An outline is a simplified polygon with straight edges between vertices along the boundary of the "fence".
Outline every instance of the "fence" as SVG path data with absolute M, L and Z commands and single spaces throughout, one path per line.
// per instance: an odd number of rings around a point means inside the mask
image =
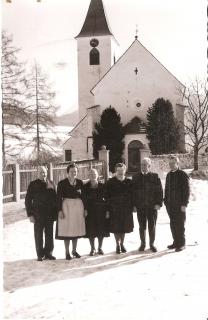
M 10 165 L 5 168 L 2 173 L 3 175 L 3 201 L 4 203 L 12 201 L 18 201 L 25 197 L 26 192 L 30 182 L 37 178 L 37 167 L 33 166 L 28 166 L 24 165 L 24 166 L 16 164 L 14 165 Z M 97 161 L 98 160 L 84 160 L 82 161 L 76 161 L 78 168 L 78 178 L 85 181 L 88 179 L 89 169 L 94 168 L 98 170 L 100 180 L 105 180 L 105 161 L 101 160 Z M 54 164 L 50 163 L 48 173 L 49 179 L 53 180 L 55 184 L 66 177 L 66 170 L 68 163 Z

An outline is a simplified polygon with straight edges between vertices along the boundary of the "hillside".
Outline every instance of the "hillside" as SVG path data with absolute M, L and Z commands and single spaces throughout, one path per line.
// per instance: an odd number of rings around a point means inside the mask
M 72 127 L 76 125 L 78 121 L 78 110 L 76 110 L 71 113 L 67 113 L 59 116 L 55 116 L 57 117 L 54 119 L 57 126 L 68 126 Z

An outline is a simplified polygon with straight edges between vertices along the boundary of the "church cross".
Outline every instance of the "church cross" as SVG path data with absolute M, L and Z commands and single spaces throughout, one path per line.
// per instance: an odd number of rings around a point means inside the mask
M 137 76 L 138 73 L 138 68 L 136 67 L 134 71 Z
M 136 29 L 135 38 L 137 41 L 138 37 L 138 25 L 136 23 Z

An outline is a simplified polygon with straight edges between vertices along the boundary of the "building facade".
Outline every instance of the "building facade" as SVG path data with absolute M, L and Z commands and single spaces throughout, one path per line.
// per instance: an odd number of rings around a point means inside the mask
M 170 100 L 173 106 L 175 116 L 182 124 L 184 120 L 184 108 L 178 88 L 184 85 L 162 65 L 141 43 L 136 35 L 134 40 L 130 46 L 123 55 L 119 57 L 119 46 L 109 26 L 103 4 L 103 0 L 91 0 L 87 15 L 81 31 L 77 36 L 78 76 L 79 122 L 70 133 L 70 138 L 64 143 L 64 155 L 71 154 L 71 160 L 89 159 L 93 158 L 92 137 L 95 122 L 99 121 L 100 116 L 103 110 L 111 106 L 116 109 L 121 116 L 121 120 L 124 125 L 134 123 L 133 127 L 130 126 L 125 137 L 125 146 L 123 158 L 130 171 L 137 171 L 141 158 L 149 153 L 146 134 L 141 122 L 146 122 L 146 114 L 149 107 L 160 97 Z M 181 128 L 180 151 L 184 151 L 185 147 L 185 141 L 182 126 Z M 138 120 L 138 126 L 134 125 Z M 70 160 L 65 156 L 65 160 Z

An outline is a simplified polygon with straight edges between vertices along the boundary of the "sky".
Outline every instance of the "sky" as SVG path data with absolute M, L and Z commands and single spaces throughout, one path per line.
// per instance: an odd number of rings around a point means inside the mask
M 206 0 L 103 0 L 111 30 L 119 43 L 121 54 L 134 42 L 136 24 L 138 28 L 138 40 L 170 71 L 183 83 L 187 84 L 196 77 L 202 79 L 206 77 L 207 67 L 207 55 L 206 50 L 207 42 L 206 25 L 207 21 L 206 12 Z M 2 0 L 2 28 L 13 34 L 14 44 L 21 49 L 20 59 L 32 64 L 36 60 L 48 74 L 56 94 L 56 102 L 59 107 L 59 114 L 72 112 L 78 108 L 77 51 L 77 44 L 74 38 L 81 29 L 91 0 L 43 0 L 39 3 L 34 0 L 12 0 L 12 3 L 6 3 L 6 0 Z

